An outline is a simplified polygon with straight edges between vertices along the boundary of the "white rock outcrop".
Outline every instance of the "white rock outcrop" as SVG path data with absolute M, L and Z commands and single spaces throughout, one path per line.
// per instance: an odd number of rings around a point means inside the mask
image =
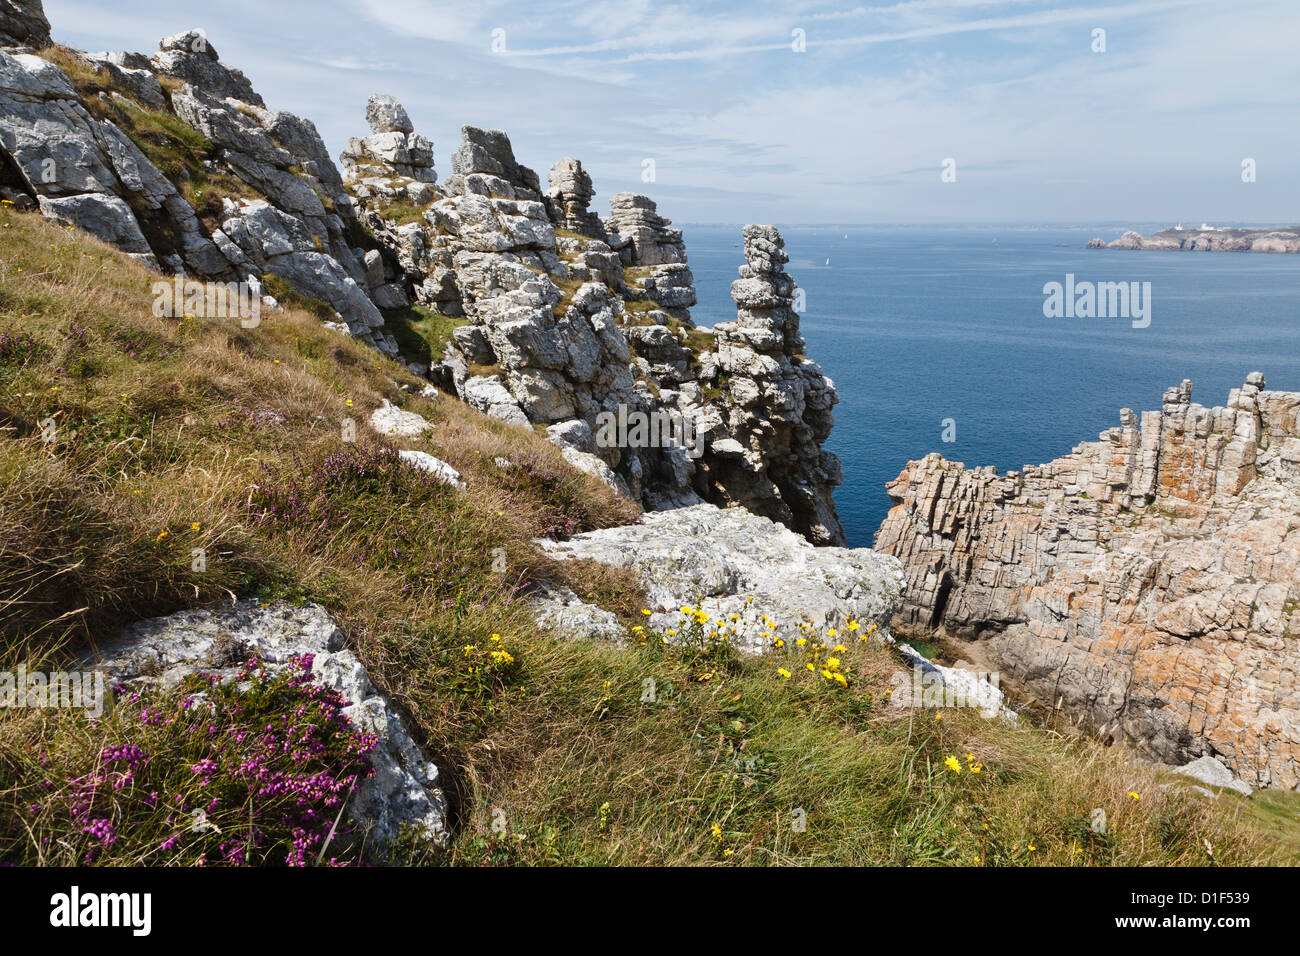
M 587 559 L 637 571 L 649 601 L 649 625 L 663 630 L 680 626 L 682 605 L 701 607 L 718 618 L 738 614 L 751 651 L 764 647 L 762 616 L 775 620 L 779 627 L 794 629 L 803 621 L 817 628 L 841 626 L 854 619 L 862 624 L 875 623 L 884 634 L 901 597 L 904 578 L 900 562 L 867 549 L 816 547 L 790 529 L 741 508 L 720 508 L 708 503 L 671 511 L 647 513 L 640 524 L 584 533 L 562 542 L 543 540 L 538 543 L 544 552 L 558 559 Z

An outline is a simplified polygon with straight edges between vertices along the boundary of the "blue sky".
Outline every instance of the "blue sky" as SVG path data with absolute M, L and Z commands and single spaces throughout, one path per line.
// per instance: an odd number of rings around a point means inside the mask
M 1095 4 L 1057 0 L 918 0 L 873 4 L 759 0 L 731 2 L 448 0 L 221 0 L 45 0 L 56 41 L 91 50 L 156 50 L 159 36 L 202 27 L 225 62 L 244 70 L 270 106 L 312 118 L 336 158 L 350 135 L 365 135 L 364 104 L 370 92 L 388 92 L 403 100 L 418 130 L 434 140 L 439 176 L 446 176 L 461 123 L 505 129 L 520 159 L 544 177 L 551 163 L 567 154 L 580 158 L 595 180 L 599 213 L 619 190 L 645 191 L 675 222 L 893 222 L 1300 221 L 1300 55 L 1300 2 L 1291 0 L 1133 0 Z M 1240 181 L 1244 158 L 1256 160 L 1257 182 Z M 956 160 L 956 182 L 941 182 L 941 163 Z M 1106 52 L 1092 52 L 1096 28 L 1105 30 Z M 654 160 L 655 183 L 642 183 L 644 160 Z M 504 52 L 492 52 L 494 31 L 504 31 Z M 805 52 L 793 50 L 795 30 L 804 31 Z

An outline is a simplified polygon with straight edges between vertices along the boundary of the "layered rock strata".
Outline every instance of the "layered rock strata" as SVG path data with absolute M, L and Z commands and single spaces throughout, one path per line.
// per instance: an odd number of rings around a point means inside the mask
M 991 468 L 967 469 L 936 454 L 909 463 L 888 491 L 896 503 L 877 534 L 876 549 L 902 559 L 908 584 L 898 621 L 981 639 L 980 652 L 1013 683 L 1107 738 L 1126 738 L 1153 758 L 1172 764 L 1212 755 L 1252 785 L 1295 788 L 1300 784 L 1300 467 L 1300 393 L 1266 390 L 1263 375 L 1253 372 L 1221 408 L 1192 403 L 1190 382 L 1167 391 L 1160 411 L 1121 411 L 1121 424 L 1052 463 L 999 475 Z
M 700 356 L 699 378 L 706 386 L 718 389 L 724 398 L 707 409 L 721 414 L 720 427 L 711 432 L 726 437 L 712 441 L 707 462 L 716 498 L 743 506 L 795 528 L 816 544 L 844 544 L 844 533 L 835 510 L 831 492 L 843 480 L 839 459 L 821 448 L 833 425 L 832 409 L 838 398 L 833 382 L 804 353 L 805 345 L 793 305 L 796 284 L 783 268 L 788 259 L 780 233 L 772 226 L 746 225 L 743 230 L 745 262 L 730 290 L 737 305 L 736 321 L 715 325 L 715 349 Z

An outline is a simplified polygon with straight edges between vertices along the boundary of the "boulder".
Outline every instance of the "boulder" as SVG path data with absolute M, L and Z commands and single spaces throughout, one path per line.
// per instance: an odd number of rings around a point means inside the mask
M 699 606 L 715 617 L 740 616 L 743 648 L 757 652 L 771 641 L 762 635 L 773 630 L 761 624 L 764 613 L 784 632 L 794 632 L 803 621 L 819 629 L 858 621 L 863 626 L 873 623 L 886 635 L 890 619 L 901 598 L 903 571 L 897 560 L 866 549 L 817 548 L 789 529 L 741 508 L 720 508 L 710 503 L 675 510 L 646 513 L 639 524 L 574 535 L 569 541 L 538 541 L 544 552 L 557 559 L 586 559 L 637 571 L 649 601 L 647 625 L 662 630 L 680 627 L 682 605 Z

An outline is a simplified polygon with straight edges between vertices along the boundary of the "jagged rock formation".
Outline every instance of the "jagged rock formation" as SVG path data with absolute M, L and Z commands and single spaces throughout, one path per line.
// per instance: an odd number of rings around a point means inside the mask
M 1101 248 L 1127 250 L 1188 251 L 1216 251 L 1274 253 L 1300 253 L 1300 229 L 1277 230 L 1273 229 L 1194 229 L 1170 228 L 1146 237 L 1130 229 L 1119 238 L 1108 243 L 1100 237 L 1090 239 L 1085 248 L 1097 249 Z
M 744 648 L 753 651 L 769 646 L 772 628 L 763 626 L 763 615 L 776 622 L 778 629 L 798 636 L 797 625 L 804 621 L 819 629 L 842 626 L 849 620 L 877 624 L 884 636 L 901 596 L 904 575 L 897 560 L 867 549 L 817 548 L 788 529 L 743 509 L 702 504 L 674 511 L 647 514 L 640 524 L 580 534 L 565 542 L 538 541 L 545 552 L 558 559 L 587 559 L 638 571 L 649 602 L 648 626 L 666 631 L 681 626 L 680 606 L 702 607 L 716 618 L 737 614 Z M 574 633 L 607 638 L 608 622 L 588 609 L 585 626 L 574 601 L 543 601 L 541 615 L 567 620 Z
M 313 124 L 292 114 L 268 110 L 243 73 L 220 62 L 217 51 L 200 31 L 191 30 L 162 39 L 155 57 L 134 53 L 87 54 L 61 47 L 50 57 L 0 52 L 0 166 L 6 198 L 24 197 L 37 202 L 45 216 L 90 231 L 154 268 L 219 281 L 246 281 L 258 288 L 266 275 L 278 275 L 295 293 L 327 304 L 351 334 L 393 355 L 397 344 L 383 329 L 383 317 L 368 293 L 365 254 L 351 244 L 356 215 L 338 172 Z M 206 193 L 196 209 L 180 192 L 193 172 L 171 168 L 165 172 L 146 154 L 150 144 L 127 133 L 140 117 L 157 122 L 181 121 L 200 135 L 204 175 L 225 176 L 239 188 Z M 59 57 L 94 78 L 74 81 L 54 62 Z M 7 33 L 25 21 L 4 12 L 0 19 Z M 25 35 L 33 46 L 49 42 L 29 24 Z M 32 16 L 41 12 L 39 3 L 18 5 Z
M 125 685 L 150 684 L 172 687 L 188 674 L 202 671 L 231 680 L 239 674 L 238 664 L 251 658 L 262 660 L 273 672 L 295 657 L 312 656 L 312 672 L 323 685 L 339 692 L 350 703 L 342 712 L 362 732 L 379 738 L 369 757 L 377 773 L 362 782 L 347 803 L 349 817 L 380 845 L 391 844 L 407 826 L 438 844 L 446 843 L 446 803 L 438 782 L 438 769 L 421 751 L 386 698 L 372 687 L 365 668 L 351 651 L 342 648 L 342 636 L 328 614 L 318 605 L 296 607 L 283 603 L 263 606 L 254 601 L 218 611 L 188 611 L 136 623 L 103 643 L 86 663 L 101 667 Z
M 0 47 L 9 48 L 21 47 L 37 50 L 51 43 L 50 25 L 38 0 L 0 0 Z
M 796 283 L 784 270 L 784 242 L 775 227 L 747 225 L 743 231 L 746 262 L 731 289 L 737 305 L 737 321 L 715 325 L 716 348 L 701 357 L 700 380 L 720 388 L 728 400 L 721 404 L 722 425 L 729 439 L 712 443 L 714 481 L 726 499 L 794 527 L 817 544 L 842 544 L 845 538 L 830 495 L 843 478 L 839 459 L 820 448 L 833 426 L 832 407 L 838 400 L 834 385 L 817 364 L 806 359 L 797 315 L 792 307 Z
M 432 141 L 415 133 L 406 110 L 391 96 L 375 95 L 370 97 L 367 108 L 367 119 L 373 133 L 364 139 L 352 138 L 341 157 L 344 167 L 344 174 L 353 192 L 367 198 L 376 194 L 388 200 L 402 198 L 418 205 L 427 205 L 436 195 L 429 187 L 437 182 Z
M 630 248 L 629 264 L 648 266 L 685 263 L 686 257 L 681 230 L 670 228 L 671 221 L 658 216 L 656 204 L 646 196 L 626 192 L 617 194 L 611 200 L 611 216 L 604 222 L 608 232 L 623 237 Z
M 651 508 L 679 507 L 703 500 L 743 506 L 792 526 L 818 544 L 844 543 L 830 493 L 841 477 L 838 461 L 819 447 L 831 429 L 835 389 L 804 353 L 780 236 L 773 227 L 745 227 L 747 263 L 732 291 L 738 302 L 738 321 L 719 326 L 716 338 L 695 330 L 688 313 L 696 298 L 681 233 L 659 216 L 651 199 L 626 193 L 613 197 L 611 217 L 602 225 L 588 207 L 595 190 L 579 161 L 567 157 L 553 166 L 544 202 L 536 173 L 518 163 L 506 133 L 465 126 L 452 162 L 453 175 L 439 187 L 417 183 L 431 197 L 413 222 L 399 221 L 394 203 L 413 182 L 405 170 L 368 144 L 378 136 L 411 137 L 404 109 L 388 98 L 383 114 L 399 117 L 393 129 L 351 144 L 343 156 L 350 190 L 384 251 L 383 281 L 415 302 L 466 319 L 433 376 L 483 413 L 518 425 L 542 424 L 571 461 Z M 599 418 L 620 412 L 674 415 L 702 436 L 701 456 L 692 457 L 680 443 L 648 447 L 600 444 Z
M 576 232 L 586 237 L 604 241 L 609 238 L 599 217 L 587 209 L 595 193 L 591 178 L 578 159 L 567 157 L 554 164 L 548 175 L 549 185 L 547 196 L 553 221 L 561 228 Z
M 116 125 L 96 119 L 85 106 L 65 74 L 53 64 L 33 54 L 0 54 L 0 159 L 15 181 L 8 188 L 35 198 L 45 216 L 84 229 L 157 268 L 160 259 L 147 240 L 139 220 L 145 219 L 151 233 L 170 236 L 167 262 L 204 276 L 233 277 L 231 265 L 204 231 L 192 208 L 181 198 L 176 188 Z
M 630 193 L 620 193 L 611 198 L 611 215 L 605 222 L 612 249 L 618 252 L 624 264 L 634 270 L 632 280 L 636 290 L 659 305 L 672 316 L 689 322 L 688 308 L 696 303 L 692 274 L 689 269 L 681 230 L 670 228 L 671 221 L 658 216 L 656 204 L 646 196 Z
M 1213 755 L 1252 784 L 1295 789 L 1300 781 L 1300 504 L 1300 393 L 1267 391 L 1262 374 L 1253 372 L 1222 408 L 1192 404 L 1190 382 L 1167 391 L 1160 412 L 1121 411 L 1121 424 L 1057 461 L 1000 476 L 991 468 L 968 469 L 934 454 L 909 464 L 888 490 L 896 503 L 877 535 L 875 548 L 902 559 L 909 582 L 900 621 L 982 638 L 977 648 L 1013 683 L 1107 737 L 1128 737 L 1141 751 L 1170 764 Z
M 0 12 L 5 37 L 43 48 L 43 55 L 0 53 L 0 196 L 103 238 L 157 270 L 222 282 L 243 281 L 260 293 L 273 275 L 293 294 L 328 306 L 338 320 L 333 326 L 387 353 L 492 416 L 522 427 L 543 426 L 569 459 L 650 508 L 680 507 L 704 500 L 753 508 L 823 544 L 843 543 L 830 492 L 840 480 L 838 462 L 819 448 L 830 428 L 834 388 L 804 357 L 779 235 L 772 227 L 747 227 L 737 323 L 725 323 L 716 339 L 689 319 L 696 295 L 682 236 L 644 195 L 617 194 L 606 222 L 591 211 L 592 180 L 575 158 L 555 163 L 544 194 L 537 173 L 517 161 L 507 134 L 465 125 L 446 180 L 438 183 L 431 141 L 417 133 L 406 110 L 392 96 L 372 95 L 365 112 L 371 135 L 349 141 L 339 174 L 313 124 L 290 113 L 268 110 L 246 75 L 224 63 L 202 31 L 191 30 L 161 39 L 158 53 L 90 53 L 50 46 L 39 3 L 10 1 Z M 464 320 L 440 362 L 402 355 L 380 312 L 415 304 Z M 673 421 L 670 438 L 609 440 L 598 426 L 602 414 Z M 180 162 L 139 129 L 170 130 Z

